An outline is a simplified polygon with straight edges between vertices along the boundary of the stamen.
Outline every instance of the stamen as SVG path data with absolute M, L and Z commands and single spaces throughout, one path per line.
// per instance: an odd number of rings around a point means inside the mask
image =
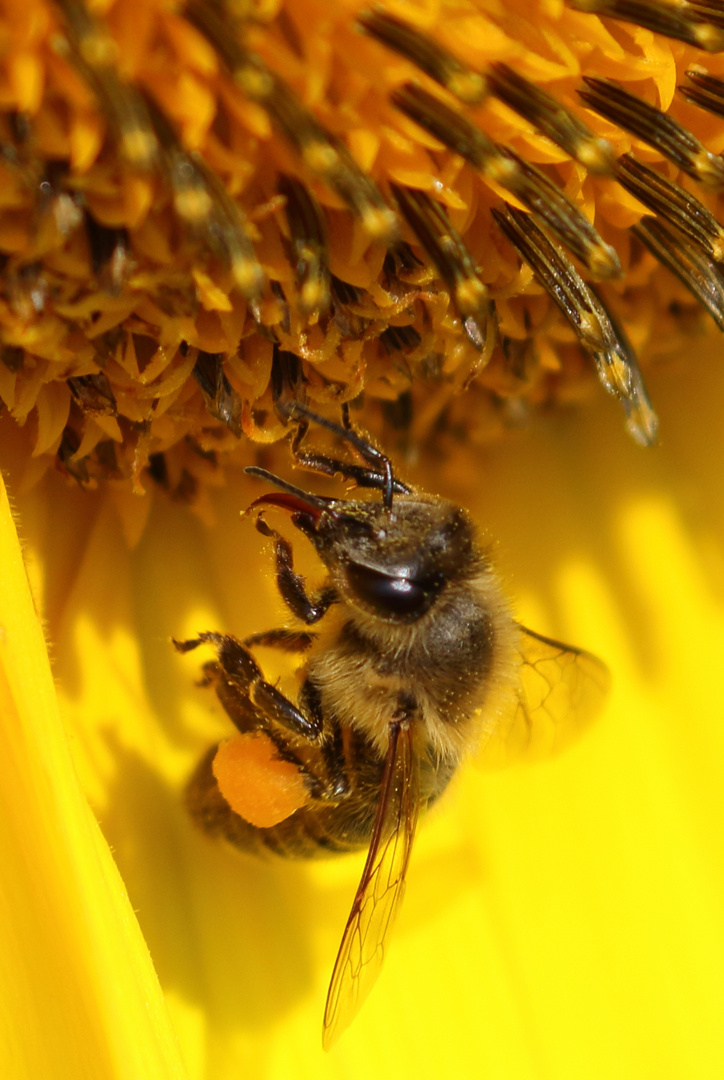
M 486 78 L 456 58 L 447 50 L 425 33 L 380 8 L 360 12 L 357 18 L 358 25 L 372 36 L 398 54 L 410 60 L 420 69 L 445 88 L 464 104 L 479 104 L 487 94 Z
M 567 0 L 568 5 L 577 10 L 606 16 L 642 27 L 711 52 L 724 50 L 724 18 L 719 7 L 712 3 L 682 2 L 672 4 L 658 0 Z
M 67 384 L 76 401 L 86 415 L 103 416 L 117 416 L 116 402 L 110 382 L 106 374 L 102 371 L 95 374 L 68 378 Z
M 397 222 L 394 214 L 371 179 L 363 171 L 343 144 L 323 127 L 301 103 L 287 83 L 269 69 L 260 57 L 244 48 L 229 31 L 222 19 L 203 0 L 190 0 L 185 12 L 186 17 L 203 34 L 218 53 L 236 83 L 249 99 L 259 104 L 309 168 L 335 191 L 358 218 L 370 237 L 380 242 L 389 242 L 396 234 Z
M 473 260 L 462 239 L 449 221 L 442 207 L 423 192 L 391 185 L 392 192 L 405 218 L 448 287 L 463 320 L 468 338 L 481 353 L 488 343 L 490 353 L 495 337 L 495 310 L 489 298 L 488 289 L 480 279 Z
M 329 308 L 330 296 L 329 257 L 327 234 L 321 209 L 309 190 L 299 181 L 289 176 L 282 176 L 277 187 L 286 200 L 285 211 L 290 230 L 293 259 L 299 293 L 298 306 L 301 313 L 308 316 L 313 314 L 318 316 Z
M 582 345 L 595 361 L 600 379 L 605 389 L 621 401 L 627 416 L 627 429 L 634 439 L 642 445 L 651 446 L 657 441 L 658 420 L 650 405 L 635 355 L 622 329 L 617 325 L 597 294 L 583 280 L 561 250 L 539 228 L 531 216 L 505 203 L 504 211 L 491 210 L 496 222 L 554 301 L 576 333 Z
M 685 73 L 692 83 L 694 87 L 678 86 L 679 91 L 686 99 L 696 105 L 718 116 L 724 116 L 724 80 L 704 72 L 689 70 Z
M 412 82 L 408 82 L 391 95 L 391 100 L 397 108 L 434 136 L 477 168 L 483 171 L 496 155 L 496 145 L 481 131 L 459 113 L 452 110 L 439 99 Z
M 264 282 L 264 276 L 247 233 L 243 213 L 219 179 L 198 156 L 189 154 L 183 147 L 168 120 L 154 102 L 148 100 L 148 109 L 155 133 L 162 148 L 162 168 L 172 190 L 174 209 L 189 233 L 208 249 L 221 264 L 230 270 L 235 284 L 247 299 L 258 299 Z
M 199 351 L 193 371 L 194 376 L 202 391 L 210 415 L 224 423 L 236 437 L 240 438 L 242 433 L 241 420 L 241 401 L 238 394 L 231 386 L 223 370 L 224 354 L 215 354 Z
M 85 456 L 79 459 L 75 456 L 80 446 L 80 436 L 68 425 L 64 430 L 57 453 L 57 457 L 59 462 L 67 472 L 71 476 L 82 486 L 91 482 L 87 464 L 88 460 Z
M 702 24 L 708 25 L 715 28 L 720 31 L 724 31 L 724 11 L 722 8 L 721 0 L 689 0 L 688 7 L 694 17 L 700 20 Z M 724 49 L 724 44 L 720 44 L 722 39 L 720 36 L 720 43 L 717 51 Z M 715 40 L 714 34 L 711 34 L 711 41 Z M 709 33 L 705 29 L 704 33 Z
M 493 181 L 512 194 L 540 218 L 551 230 L 588 268 L 595 277 L 612 278 L 620 276 L 621 268 L 615 251 L 601 239 L 598 233 L 579 210 L 541 170 L 526 162 L 511 150 L 491 141 L 468 120 L 419 87 L 409 83 L 392 95 L 392 101 L 404 113 L 475 167 L 486 180 Z
M 610 174 L 614 150 L 608 140 L 598 137 L 569 109 L 534 83 L 520 75 L 505 63 L 493 63 L 488 71 L 488 83 L 492 93 L 560 147 L 593 174 Z
M 710 153 L 695 136 L 670 116 L 627 91 L 613 80 L 584 77 L 584 82 L 589 89 L 577 91 L 589 107 L 660 152 L 689 175 L 707 186 L 717 189 L 724 186 L 724 160 L 717 155 Z
M 181 0 L 160 5 L 127 56 L 131 0 L 54 0 L 38 35 L 28 38 L 24 21 L 5 19 L 9 73 L 0 125 L 0 164 L 7 177 L 2 243 L 3 335 L 0 369 L 21 421 L 35 402 L 45 431 L 66 423 L 58 456 L 80 481 L 118 474 L 139 486 L 147 461 L 174 493 L 193 494 L 201 454 L 223 458 L 241 431 L 240 402 L 224 373 L 236 353 L 250 370 L 272 375 L 250 382 L 248 427 L 273 438 L 290 412 L 296 397 L 348 400 L 367 384 L 375 408 L 398 409 L 383 398 L 407 394 L 406 430 L 421 432 L 443 412 L 450 393 L 477 373 L 499 341 L 495 306 L 485 283 L 507 281 L 520 300 L 524 323 L 500 342 L 501 363 L 485 374 L 481 394 L 519 394 L 532 408 L 544 369 L 528 374 L 527 362 L 548 330 L 552 297 L 598 365 L 602 381 L 624 401 L 636 437 L 653 442 L 655 426 L 630 349 L 589 280 L 620 275 L 618 256 L 603 240 L 627 233 L 637 255 L 643 246 L 683 284 L 669 283 L 690 317 L 694 298 L 724 330 L 724 217 L 692 181 L 724 194 L 724 156 L 717 141 L 724 113 L 724 71 L 712 60 L 713 75 L 695 62 L 699 49 L 724 49 L 724 0 L 557 0 L 503 20 L 484 2 L 436 10 L 403 5 L 364 0 L 321 24 L 305 25 L 299 5 L 241 0 Z M 505 199 L 517 207 L 497 214 L 502 227 L 547 291 L 527 302 L 528 270 L 515 279 L 518 257 L 495 232 L 488 207 Z M 654 149 L 643 164 L 597 136 L 602 117 Z M 625 296 L 640 289 L 656 311 L 658 271 L 647 254 L 620 287 Z M 389 129 L 388 88 L 416 69 L 422 87 L 407 82 L 391 100 L 429 135 Z M 382 488 L 388 503 L 401 489 L 387 465 L 369 449 L 359 476 Z M 678 69 L 681 99 L 708 111 L 691 130 L 668 114 L 665 103 Z M 375 158 L 375 186 L 336 131 L 350 131 Z M 359 233 L 389 243 L 403 214 L 416 239 L 363 253 Z M 492 36 L 474 54 L 505 59 L 470 61 L 460 35 L 470 29 Z M 69 421 L 55 409 L 53 384 L 66 382 L 73 397 Z M 118 414 L 119 443 L 83 418 Z M 636 32 L 615 18 L 679 39 L 671 45 Z M 581 85 L 579 102 L 565 73 L 581 69 L 590 76 Z M 619 180 L 622 188 L 584 179 L 583 169 Z M 460 236 L 450 223 L 460 219 L 449 205 L 470 207 Z M 526 146 L 538 146 L 549 165 L 530 165 Z M 653 323 L 640 326 L 641 338 L 655 341 L 662 331 Z M 325 184 L 343 211 L 325 212 Z M 267 284 L 254 251 L 257 235 L 270 280 Z M 141 389 L 128 393 L 125 360 Z M 178 88 L 178 101 L 165 115 L 169 87 Z M 480 350 L 477 368 L 461 332 Z M 620 54 L 604 48 L 606 32 L 620 45 Z M 196 385 L 177 392 L 194 366 Z M 160 408 L 146 409 L 158 387 Z M 571 17 L 567 3 L 591 15 Z M 345 218 L 338 236 L 328 222 Z M 431 383 L 440 387 L 422 407 Z
M 719 261 L 724 259 L 724 229 L 702 203 L 687 191 L 672 182 L 665 179 L 652 169 L 638 161 L 631 154 L 624 154 L 616 161 L 616 178 L 621 185 L 650 209 L 684 232 L 713 258 Z
M 119 296 L 130 275 L 133 259 L 130 253 L 128 233 L 126 229 L 109 227 L 101 224 L 86 210 L 83 217 L 90 250 L 92 267 L 99 287 L 112 296 Z
M 398 326 L 390 325 L 380 336 L 380 342 L 390 356 L 393 352 L 410 353 L 420 346 L 422 339 L 417 330 L 411 325 Z
M 631 230 L 662 265 L 674 274 L 711 315 L 720 329 L 724 332 L 724 277 L 714 262 L 697 246 L 688 244 L 681 235 L 668 229 L 656 218 L 644 216 Z
M 83 3 L 72 0 L 55 0 L 63 14 L 69 41 L 69 59 L 94 92 L 109 123 L 121 159 L 138 171 L 151 171 L 156 167 L 158 147 L 142 95 L 137 88 L 121 80 L 115 68 L 117 46 L 110 34 L 97 23 Z

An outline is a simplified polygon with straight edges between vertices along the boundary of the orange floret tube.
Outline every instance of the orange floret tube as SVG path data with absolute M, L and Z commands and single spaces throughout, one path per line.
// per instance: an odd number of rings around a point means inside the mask
M 273 742 L 264 733 L 243 733 L 223 742 L 219 745 L 212 767 L 220 791 L 233 810 L 251 824 L 258 827 L 269 828 L 284 820 L 308 801 L 309 797 L 302 774 L 293 764 L 279 759 Z

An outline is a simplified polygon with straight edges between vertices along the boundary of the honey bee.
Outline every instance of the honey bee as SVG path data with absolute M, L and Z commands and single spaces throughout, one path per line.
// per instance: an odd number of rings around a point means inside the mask
M 339 425 L 295 404 L 288 412 L 299 424 L 292 445 L 297 465 L 354 483 L 363 498 L 323 497 L 304 490 L 257 466 L 245 471 L 277 488 L 251 503 L 258 530 L 274 542 L 277 588 L 301 628 L 268 630 L 242 640 L 212 631 L 175 645 L 182 653 L 208 643 L 217 653 L 203 671 L 240 735 L 209 750 L 190 782 L 186 801 L 193 817 L 209 834 L 221 836 L 242 849 L 294 857 L 313 857 L 367 848 L 367 857 L 333 971 L 323 1020 L 326 1048 L 353 1018 L 378 975 L 390 928 L 401 901 L 419 814 L 440 798 L 468 750 L 483 746 L 487 752 L 544 752 L 566 742 L 593 713 L 607 686 L 607 670 L 594 656 L 531 632 L 516 622 L 470 514 L 449 501 L 414 490 L 395 476 L 390 459 L 348 425 Z M 327 573 L 323 586 L 312 595 L 294 569 L 292 544 L 266 522 L 266 508 L 281 509 L 312 544 Z M 253 652 L 263 645 L 302 655 L 296 701 L 266 680 Z M 300 449 L 310 421 L 331 431 L 356 451 L 360 464 Z M 272 790 L 272 810 L 259 811 L 248 789 L 257 785 L 260 768 L 263 786 Z

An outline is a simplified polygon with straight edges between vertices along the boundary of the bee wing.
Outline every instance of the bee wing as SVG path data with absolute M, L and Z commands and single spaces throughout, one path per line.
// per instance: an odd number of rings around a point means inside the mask
M 539 758 L 556 752 L 573 740 L 594 716 L 602 703 L 610 685 L 610 675 L 605 665 L 590 653 L 558 642 L 519 626 L 520 636 L 520 656 L 519 685 L 510 713 L 491 729 L 487 740 L 483 744 L 483 760 L 486 765 L 498 765 L 514 760 Z
M 372 988 L 381 968 L 388 934 L 404 895 L 406 873 L 416 828 L 419 806 L 419 759 L 413 747 L 412 728 L 408 722 L 392 725 L 384 770 L 380 797 L 376 812 L 369 851 L 337 957 L 328 992 L 324 1019 L 323 1042 L 326 1050 L 349 1024 Z

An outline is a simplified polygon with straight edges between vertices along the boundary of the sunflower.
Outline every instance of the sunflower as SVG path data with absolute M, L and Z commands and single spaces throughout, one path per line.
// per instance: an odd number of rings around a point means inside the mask
M 0 13 L 0 253 L 0 459 L 13 501 L 0 504 L 0 635 L 3 760 L 5 1074 L 108 1077 L 362 1074 L 371 1067 L 423 1077 L 473 1069 L 492 1076 L 718 1075 L 721 1058 L 721 808 L 718 656 L 721 637 L 722 498 L 714 464 L 722 456 L 717 331 L 724 328 L 720 191 L 724 190 L 724 21 L 718 4 L 634 0 L 496 0 L 324 5 L 311 0 L 7 2 Z M 615 689 L 608 713 L 572 751 L 549 763 L 486 775 L 472 767 L 422 830 L 392 953 L 378 990 L 344 1040 L 323 1058 L 317 1024 L 326 981 L 359 869 L 353 861 L 312 867 L 240 861 L 193 830 L 180 794 L 197 759 L 227 728 L 168 639 L 220 627 L 242 635 L 279 622 L 278 598 L 252 531 L 237 515 L 256 494 L 241 470 L 286 433 L 285 404 L 297 398 L 330 413 L 349 405 L 354 423 L 373 432 L 420 485 L 464 503 L 499 542 L 499 561 L 524 624 L 592 648 L 612 666 Z

